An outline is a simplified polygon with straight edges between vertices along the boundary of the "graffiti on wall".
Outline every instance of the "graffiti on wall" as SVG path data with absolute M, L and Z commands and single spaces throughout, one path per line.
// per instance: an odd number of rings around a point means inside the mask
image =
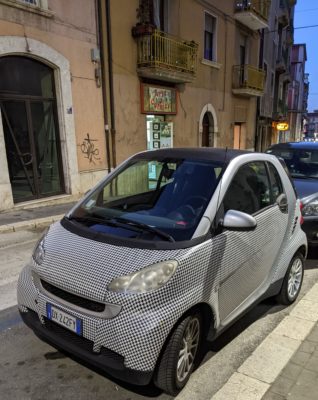
M 91 139 L 89 133 L 87 133 L 86 137 L 83 141 L 81 145 L 81 151 L 85 158 L 89 159 L 89 163 L 91 163 L 95 164 L 95 161 L 100 160 L 99 155 L 99 150 L 94 142 L 96 142 L 99 140 L 95 139 Z

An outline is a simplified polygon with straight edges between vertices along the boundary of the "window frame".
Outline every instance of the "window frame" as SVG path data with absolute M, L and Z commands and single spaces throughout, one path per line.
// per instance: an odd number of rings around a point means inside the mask
M 36 0 L 36 4 L 33 4 L 27 1 L 21 0 L 0 0 L 0 4 L 2 4 L 6 6 L 16 8 L 22 10 L 26 12 L 29 12 L 40 15 L 47 18 L 51 18 L 54 16 L 54 12 L 48 9 L 48 1 L 50 0 Z
M 216 63 L 217 61 L 217 24 L 218 26 L 217 16 L 208 11 L 204 11 L 204 19 L 203 40 L 203 60 L 209 62 Z M 206 30 L 206 20 L 207 16 L 211 17 L 212 18 L 214 23 L 213 26 L 213 32 L 210 32 Z M 212 35 L 212 49 L 207 49 L 206 44 L 206 33 L 211 33 Z M 207 58 L 206 56 L 206 52 L 209 51 L 209 52 L 212 50 L 211 58 Z
M 277 169 L 274 164 L 268 161 L 266 161 L 266 165 L 268 172 L 268 177 L 269 177 L 271 193 L 272 205 L 276 205 L 277 198 L 282 194 L 285 194 L 286 196 L 286 191 L 282 180 L 278 170 Z M 282 189 L 282 191 L 274 200 L 274 193 L 272 188 L 274 183 L 272 179 L 272 175 L 270 171 L 270 166 L 276 170 L 279 180 L 280 185 Z

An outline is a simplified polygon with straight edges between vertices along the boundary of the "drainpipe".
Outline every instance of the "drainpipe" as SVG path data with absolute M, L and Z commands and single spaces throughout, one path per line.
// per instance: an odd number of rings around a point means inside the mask
M 109 173 L 111 170 L 111 161 L 110 148 L 109 131 L 108 112 L 106 90 L 106 78 L 107 74 L 106 73 L 104 52 L 105 50 L 105 42 L 104 38 L 106 33 L 105 32 L 105 26 L 104 15 L 102 5 L 102 0 L 96 0 L 95 3 L 96 8 L 97 40 L 97 44 L 100 50 L 101 75 L 102 94 L 103 100 L 104 125 L 105 138 L 106 142 L 107 166 Z
M 110 4 L 110 0 L 106 0 L 106 20 L 107 40 L 108 62 L 108 69 L 109 85 L 110 107 L 111 129 L 112 154 L 113 167 L 116 167 L 116 138 L 115 115 L 114 97 L 113 78 L 113 63 L 112 46 L 111 25 Z
M 262 152 L 262 142 L 260 142 L 259 128 L 260 128 L 259 122 L 260 112 L 260 104 L 261 100 L 258 96 L 256 103 L 256 112 L 255 125 L 254 146 L 254 151 L 257 151 L 258 147 L 260 152 L 261 150 Z M 264 30 L 261 30 L 263 31 L 259 33 L 260 40 L 259 55 L 259 60 L 258 64 L 259 68 L 263 68 L 264 54 L 264 49 L 265 39 Z M 264 90 L 265 89 L 264 93 L 266 99 L 266 81 Z M 262 130 L 262 134 L 263 136 L 263 132 Z M 262 141 L 262 136 L 261 139 Z

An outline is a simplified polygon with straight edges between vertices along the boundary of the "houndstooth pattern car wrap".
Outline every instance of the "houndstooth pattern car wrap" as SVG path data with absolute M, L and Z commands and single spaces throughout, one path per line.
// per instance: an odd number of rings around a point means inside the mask
M 46 303 L 48 302 L 83 320 L 83 337 L 94 341 L 94 351 L 98 352 L 102 346 L 116 352 L 124 357 L 126 367 L 141 371 L 152 371 L 167 337 L 180 317 L 199 302 L 209 304 L 214 315 L 215 330 L 221 327 L 222 323 L 235 314 L 237 307 L 249 293 L 265 291 L 274 278 L 274 273 L 280 277 L 282 270 L 287 268 L 285 261 L 278 262 L 276 271 L 271 272 L 270 268 L 275 262 L 272 255 L 276 254 L 282 242 L 276 239 L 277 233 L 286 227 L 288 216 L 282 214 L 276 206 L 262 212 L 256 216 L 258 233 L 256 243 L 251 241 L 249 232 L 240 232 L 226 231 L 196 246 L 184 249 L 168 250 L 137 249 L 117 246 L 88 239 L 68 231 L 59 222 L 52 225 L 48 232 L 44 243 L 45 251 L 45 259 L 42 265 L 27 266 L 21 275 L 19 281 L 18 298 L 20 310 L 25 311 L 27 307 L 37 312 L 41 320 L 46 316 Z M 129 274 L 152 264 L 171 259 L 177 260 L 179 264 L 175 274 L 166 285 L 156 291 L 140 294 L 127 294 L 107 291 L 108 284 L 116 277 Z M 101 318 L 80 312 L 70 305 L 61 304 L 37 288 L 30 272 L 61 289 L 99 302 L 115 304 L 121 306 L 121 312 L 114 318 Z

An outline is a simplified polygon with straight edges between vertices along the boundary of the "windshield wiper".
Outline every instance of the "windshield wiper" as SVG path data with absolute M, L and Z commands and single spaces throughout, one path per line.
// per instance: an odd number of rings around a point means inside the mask
M 163 238 L 171 242 L 175 242 L 175 239 L 170 235 L 156 228 L 140 222 L 134 221 L 121 217 L 114 217 L 110 220 L 117 222 L 134 227 L 136 227 L 146 231 L 154 233 L 158 236 Z
M 316 175 L 307 175 L 299 173 L 300 174 L 296 173 L 295 173 L 290 175 L 294 178 L 305 179 L 318 179 L 318 175 L 314 176 Z
M 65 217 L 69 220 L 73 220 L 79 222 L 93 222 L 99 224 L 109 225 L 117 227 L 120 225 L 110 219 L 102 219 L 89 216 L 85 216 L 81 217 L 77 216 L 72 216 L 72 215 L 69 217 Z
M 73 220 L 79 222 L 93 222 L 99 224 L 108 225 L 116 227 L 121 227 L 135 231 L 143 230 L 154 233 L 158 236 L 163 238 L 171 242 L 175 242 L 174 238 L 170 235 L 158 229 L 145 224 L 127 219 L 120 217 L 116 217 L 104 219 L 97 218 L 89 216 L 81 217 L 71 216 L 66 219 Z

